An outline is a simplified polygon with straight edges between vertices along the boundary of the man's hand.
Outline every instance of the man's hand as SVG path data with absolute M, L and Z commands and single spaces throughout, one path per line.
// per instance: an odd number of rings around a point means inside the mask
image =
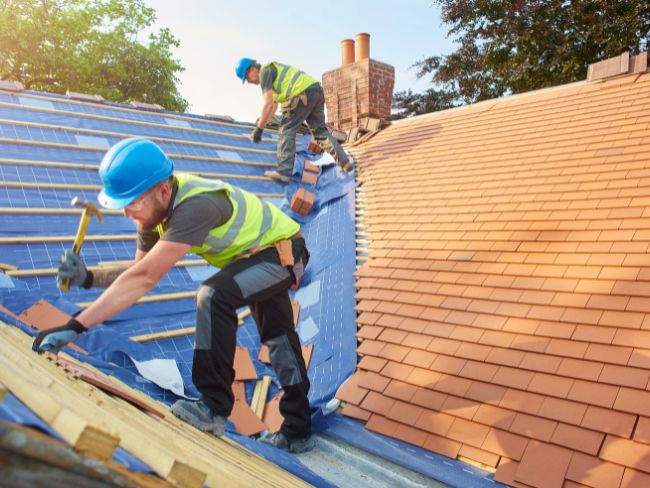
M 253 132 L 252 132 L 250 137 L 250 141 L 254 143 L 258 143 L 261 141 L 263 132 L 263 128 L 257 127 L 256 127 Z
M 72 317 L 65 325 L 39 332 L 34 341 L 32 347 L 33 351 L 40 353 L 49 352 L 56 354 L 65 346 L 76 338 L 80 334 L 88 330 L 82 324 Z
M 92 272 L 88 271 L 81 257 L 71 250 L 66 250 L 64 254 L 61 258 L 60 264 L 58 268 L 57 282 L 60 284 L 69 279 L 71 284 L 78 287 L 91 288 L 93 277 Z

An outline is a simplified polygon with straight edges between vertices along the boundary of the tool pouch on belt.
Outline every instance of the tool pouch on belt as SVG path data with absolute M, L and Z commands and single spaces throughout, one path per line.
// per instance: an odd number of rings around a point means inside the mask
M 283 113 L 289 113 L 296 109 L 301 102 L 305 107 L 308 102 L 306 94 L 303 93 L 299 95 L 292 97 L 286 100 L 280 104 L 280 111 Z
M 294 284 L 289 288 L 293 291 L 296 291 L 304 274 L 304 271 L 309 259 L 309 254 L 307 250 L 304 238 L 300 235 L 291 239 L 284 240 L 274 243 L 280 260 L 281 265 L 287 268 L 293 276 L 294 280 Z

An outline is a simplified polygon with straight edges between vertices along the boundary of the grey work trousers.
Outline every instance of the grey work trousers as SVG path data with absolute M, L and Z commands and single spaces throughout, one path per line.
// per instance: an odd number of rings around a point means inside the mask
M 282 114 L 280 125 L 278 147 L 277 145 L 278 173 L 291 177 L 294 165 L 297 133 L 303 122 L 307 123 L 315 140 L 322 145 L 325 150 L 333 156 L 339 166 L 343 166 L 348 161 L 348 157 L 340 144 L 330 133 L 325 124 L 324 101 L 324 94 L 320 85 L 316 85 L 307 89 L 304 93 L 307 98 L 307 105 L 299 100 L 295 108 Z
M 197 294 L 197 322 L 192 373 L 193 382 L 202 395 L 202 399 L 214 413 L 228 417 L 233 409 L 234 397 L 231 386 L 235 376 L 233 366 L 236 345 L 237 323 L 237 307 L 249 305 L 261 337 L 261 342 L 268 346 L 272 366 L 284 391 L 279 403 L 280 413 L 285 418 L 280 431 L 289 438 L 304 438 L 310 436 L 311 422 L 308 394 L 310 385 L 298 335 L 294 327 L 293 312 L 288 292 L 295 279 L 291 271 L 281 265 L 276 249 L 272 247 L 251 256 L 231 262 L 203 283 Z M 305 265 L 308 258 L 304 239 L 295 237 L 292 241 L 294 257 Z

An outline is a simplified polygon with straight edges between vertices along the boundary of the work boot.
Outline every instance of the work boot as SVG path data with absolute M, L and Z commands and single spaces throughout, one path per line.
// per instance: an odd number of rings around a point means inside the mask
M 287 183 L 292 179 L 290 178 L 292 177 L 281 174 L 274 170 L 269 170 L 271 171 L 265 171 L 264 175 L 269 178 L 277 182 L 283 183 Z
M 260 441 L 264 443 L 292 453 L 303 453 L 311 451 L 314 447 L 314 442 L 311 436 L 303 439 L 297 438 L 288 438 L 283 433 L 279 432 L 274 434 L 269 434 L 260 438 Z
M 201 401 L 178 400 L 171 407 L 172 413 L 179 418 L 200 430 L 212 433 L 216 436 L 222 436 L 224 435 L 227 418 L 224 416 L 214 414 L 208 405 Z

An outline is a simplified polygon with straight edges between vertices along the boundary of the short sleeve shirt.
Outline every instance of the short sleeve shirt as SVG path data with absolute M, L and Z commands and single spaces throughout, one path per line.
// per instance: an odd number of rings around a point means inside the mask
M 275 66 L 271 64 L 262 68 L 260 71 L 260 84 L 262 92 L 273 89 L 273 84 L 277 76 L 277 70 Z
M 154 229 L 138 228 L 137 241 L 137 249 L 148 253 L 159 240 L 188 244 L 192 246 L 201 246 L 211 230 L 226 223 L 232 215 L 233 209 L 232 204 L 224 191 L 217 191 L 198 194 L 186 199 L 173 209 L 174 194 L 164 223 L 164 231 L 161 237 Z

